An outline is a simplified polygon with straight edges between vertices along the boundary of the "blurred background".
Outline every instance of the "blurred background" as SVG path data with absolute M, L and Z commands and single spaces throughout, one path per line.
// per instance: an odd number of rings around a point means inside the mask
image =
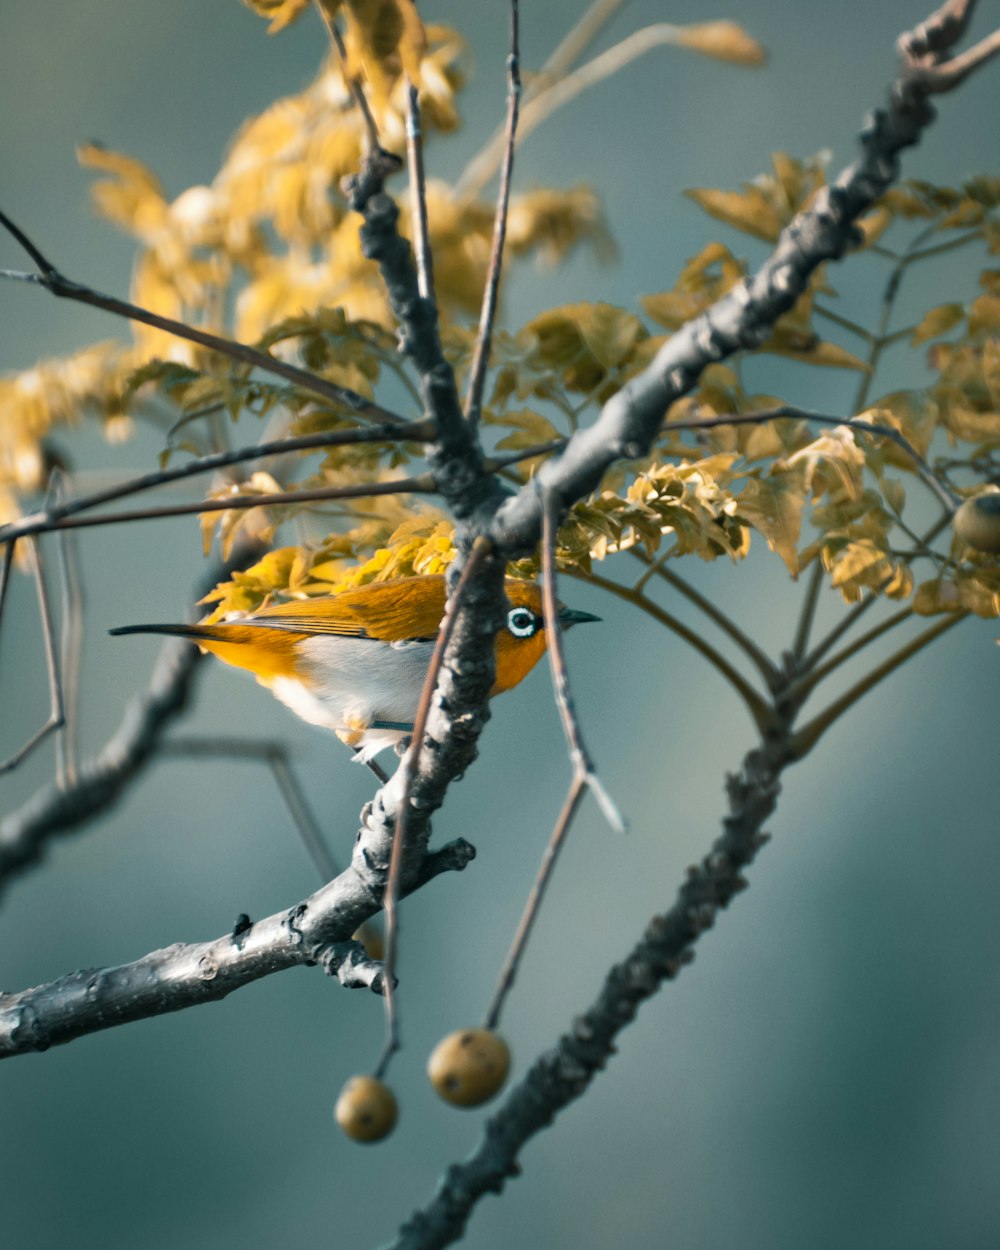
M 698 945 L 695 965 L 644 1009 L 592 1090 L 523 1151 L 523 1176 L 476 1210 L 464 1244 L 472 1250 L 668 1245 L 672 1248 L 977 1250 L 1000 1243 L 1000 938 L 996 623 L 971 620 L 950 633 L 857 707 L 804 763 L 792 769 L 749 889 Z M 330 1113 L 342 1080 L 371 1066 L 382 1038 L 381 1001 L 304 970 L 271 977 L 211 1006 L 108 1031 L 0 1067 L 0 1200 L 5 1244 L 22 1247 L 266 1250 L 295 1241 L 363 1248 L 382 1243 L 478 1138 L 483 1113 L 448 1110 L 422 1076 L 426 1056 L 442 1033 L 479 1020 L 570 775 L 544 669 L 497 704 L 476 765 L 434 823 L 438 841 L 465 835 L 480 852 L 466 873 L 440 879 L 404 905 L 401 998 L 405 1046 L 391 1073 L 402 1106 L 398 1131 L 376 1150 L 345 1142 Z M 918 1 L 743 0 L 737 16 L 772 54 L 766 70 L 748 71 L 663 48 L 554 116 L 519 151 L 517 185 L 597 186 L 621 254 L 608 266 L 583 253 L 561 271 L 518 268 L 505 284 L 507 325 L 565 301 L 601 299 L 636 309 L 638 295 L 671 286 L 682 262 L 716 236 L 757 260 L 766 250 L 712 222 L 679 193 L 689 186 L 734 186 L 767 168 L 772 149 L 850 160 L 863 111 L 883 98 L 898 33 L 926 15 Z M 268 40 L 263 22 L 235 1 L 59 0 L 0 8 L 5 67 L 0 89 L 0 203 L 72 277 L 124 295 L 132 244 L 91 214 L 73 145 L 92 138 L 148 161 L 172 195 L 210 178 L 240 121 L 310 80 L 324 48 L 315 20 Z M 718 677 L 655 624 L 591 589 L 565 584 L 562 597 L 606 622 L 570 635 L 567 654 L 589 745 L 632 826 L 624 842 L 608 832 L 591 804 L 578 819 L 503 1022 L 519 1072 L 568 1025 L 718 832 L 724 777 L 754 740 L 747 717 Z M 11 884 L 0 906 L 0 985 L 10 990 L 227 931 L 241 911 L 258 918 L 294 903 L 317 885 L 271 777 L 257 764 L 163 760 L 102 820 L 53 844 L 41 868 Z M 87 531 L 80 537 L 88 604 L 81 715 L 84 755 L 99 750 L 150 671 L 156 640 L 107 638 L 111 625 L 182 616 L 203 563 L 194 520 Z M 215 736 L 248 731 L 286 741 L 336 854 L 346 860 L 372 780 L 333 739 L 296 721 L 253 683 L 218 665 L 202 675 L 196 708 L 180 728 Z M 502 117 L 507 6 L 427 0 L 424 18 L 456 24 L 469 40 L 475 72 L 463 99 L 466 126 L 428 150 L 431 175 L 454 179 Z M 904 165 L 905 174 L 953 184 L 995 162 L 999 71 L 993 66 L 940 104 L 940 119 Z M 11 283 L 0 288 L 1 366 L 10 370 L 128 331 L 105 315 Z M 774 654 L 789 645 L 800 591 L 757 538 L 748 563 L 682 569 Z M 17 577 L 2 638 L 0 756 L 17 746 L 48 708 L 42 653 L 30 585 Z M 846 411 L 856 377 L 766 359 L 749 381 L 821 411 Z M 973 295 L 981 255 L 969 253 L 911 273 L 900 316 Z M 522 6 L 522 60 L 538 66 L 585 6 L 560 0 Z M 632 0 L 597 45 L 602 48 L 649 22 L 731 16 L 693 1 Z M 885 270 L 866 257 L 833 273 L 844 314 L 872 323 Z M 149 435 L 117 448 L 88 435 L 72 442 L 78 468 L 149 469 L 159 448 Z M 52 775 L 50 745 L 0 785 L 0 812 L 12 811 Z M 874 393 L 914 383 L 915 353 L 889 358 Z M 26 265 L 14 243 L 1 239 L 0 265 Z M 819 625 L 839 620 L 840 604 L 826 591 Z

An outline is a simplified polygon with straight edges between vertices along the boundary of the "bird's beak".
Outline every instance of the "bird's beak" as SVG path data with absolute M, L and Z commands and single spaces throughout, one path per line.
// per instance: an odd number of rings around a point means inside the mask
M 561 628 L 565 630 L 576 624 L 590 622 L 599 622 L 602 618 L 584 611 L 561 607 L 559 613 L 559 620 Z

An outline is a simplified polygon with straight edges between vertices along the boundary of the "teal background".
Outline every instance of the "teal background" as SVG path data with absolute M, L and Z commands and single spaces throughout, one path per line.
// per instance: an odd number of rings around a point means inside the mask
M 970 621 L 918 658 L 840 723 L 811 758 L 792 770 L 749 889 L 699 944 L 695 965 L 644 1009 L 592 1091 L 522 1152 L 523 1177 L 476 1209 L 465 1243 L 471 1249 L 671 1246 L 671 1250 L 979 1249 L 1000 1243 L 1000 973 L 996 623 Z M 403 1108 L 398 1131 L 377 1150 L 348 1145 L 331 1124 L 330 1108 L 345 1076 L 370 1067 L 382 1038 L 381 1003 L 304 970 L 269 978 L 216 1005 L 109 1031 L 0 1067 L 0 1205 L 4 1244 L 26 1249 L 270 1250 L 299 1241 L 363 1249 L 381 1243 L 477 1138 L 483 1114 L 449 1111 L 429 1093 L 421 1068 L 438 1036 L 480 1018 L 569 776 L 546 672 L 495 704 L 479 761 L 436 821 L 437 838 L 470 837 L 480 856 L 465 874 L 439 880 L 404 906 L 401 1001 L 406 1045 L 391 1074 Z M 766 168 L 773 148 L 849 160 L 863 111 L 883 98 L 898 32 L 924 15 L 921 4 L 744 0 L 737 15 L 772 51 L 768 69 L 752 72 L 661 49 L 551 119 L 518 154 L 517 184 L 597 185 L 621 251 L 609 267 L 582 255 L 560 272 L 518 269 L 505 290 L 509 325 L 562 301 L 599 298 L 634 307 L 637 295 L 671 285 L 679 265 L 713 236 L 758 260 L 765 249 L 712 223 L 678 192 L 686 186 L 732 186 Z M 72 147 L 91 137 L 148 160 L 172 194 L 210 177 L 241 119 L 307 82 L 323 49 L 314 21 L 268 41 L 263 24 L 239 4 L 105 0 L 33 5 L 0 4 L 0 203 L 70 275 L 119 294 L 127 290 L 131 243 L 91 215 Z M 567 1025 L 717 833 L 724 777 L 754 740 L 748 720 L 719 678 L 670 635 L 598 594 L 567 584 L 563 598 L 606 619 L 569 637 L 569 661 L 588 741 L 633 830 L 619 841 L 588 804 L 574 830 L 503 1023 L 520 1070 Z M 270 778 L 250 764 L 159 762 L 108 816 L 52 846 L 42 868 L 11 885 L 0 910 L 0 985 L 17 990 L 77 967 L 123 962 L 176 940 L 201 940 L 295 902 L 316 882 Z M 82 705 L 84 750 L 98 749 L 149 670 L 155 643 L 107 638 L 111 625 L 180 615 L 202 566 L 196 526 L 182 521 L 90 531 L 81 537 L 89 605 Z M 335 742 L 297 722 L 253 684 L 219 667 L 204 673 L 190 731 L 220 735 L 243 731 L 286 739 L 338 856 L 347 857 L 370 783 Z M 454 178 L 502 114 L 505 5 L 424 4 L 425 17 L 462 25 L 476 62 L 463 132 L 430 148 L 430 173 Z M 952 183 L 996 161 L 997 67 L 940 102 L 940 120 L 905 161 L 906 174 Z M 0 288 L 1 364 L 13 370 L 125 329 L 104 315 L 11 283 Z M 747 564 L 685 569 L 775 655 L 790 642 L 798 591 L 760 542 Z M 47 707 L 37 623 L 27 581 L 16 579 L 2 641 L 0 754 L 14 748 Z M 856 378 L 766 359 L 752 382 L 824 411 L 844 411 Z M 972 296 L 979 257 L 969 253 L 907 279 L 908 320 L 933 303 Z M 538 65 L 583 6 L 522 5 L 524 63 Z M 873 323 L 883 271 L 864 259 L 835 270 L 842 310 Z M 653 20 L 701 20 L 725 11 L 636 0 L 618 17 L 600 47 Z M 77 451 L 80 468 L 147 469 L 157 448 L 148 440 L 109 450 L 89 435 Z M 50 747 L 0 784 L 0 811 L 12 810 L 51 775 Z M 914 384 L 916 356 L 891 356 L 877 389 Z M 26 264 L 13 243 L 0 239 L 0 266 Z M 826 593 L 820 624 L 835 622 L 842 608 Z M 976 29 L 997 20 L 997 5 L 984 5 Z M 667 607 L 692 622 L 687 606 L 664 593 Z

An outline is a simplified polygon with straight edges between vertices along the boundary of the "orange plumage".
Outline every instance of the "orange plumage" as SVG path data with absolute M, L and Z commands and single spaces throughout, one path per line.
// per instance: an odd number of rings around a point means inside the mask
M 239 620 L 207 625 L 147 625 L 118 628 L 110 633 L 156 632 L 185 636 L 230 665 L 246 669 L 305 720 L 332 729 L 365 759 L 408 736 L 447 599 L 444 576 L 421 576 L 370 584 L 338 594 L 269 606 Z M 546 650 L 541 594 L 537 584 L 508 578 L 504 584 L 510 605 L 504 626 L 496 636 L 496 677 L 492 695 L 516 686 L 532 669 Z M 598 619 L 590 614 L 560 609 L 561 626 Z

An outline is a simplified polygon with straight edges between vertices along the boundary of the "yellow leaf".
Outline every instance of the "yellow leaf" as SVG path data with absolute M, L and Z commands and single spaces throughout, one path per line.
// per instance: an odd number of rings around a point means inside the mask
M 769 242 L 776 241 L 783 224 L 775 208 L 760 189 L 748 183 L 744 192 L 726 191 L 707 188 L 688 189 L 684 193 L 712 217 L 751 235 Z
M 738 514 L 762 534 L 771 549 L 781 556 L 792 575 L 797 576 L 800 566 L 797 548 L 801 531 L 801 525 L 805 502 L 803 495 L 792 487 L 775 480 L 750 478 L 737 498 Z
M 805 495 L 833 494 L 839 490 L 850 499 L 861 499 L 863 487 L 862 473 L 865 463 L 864 454 L 856 444 L 853 432 L 849 427 L 839 426 L 823 433 L 806 446 L 793 453 L 775 467 L 782 469 L 793 469 L 800 465 L 803 471 L 802 489 Z
M 893 222 L 893 214 L 886 205 L 881 204 L 874 209 L 856 221 L 856 225 L 861 231 L 864 237 L 863 247 L 872 246 Z
M 310 0 L 243 0 L 244 4 L 261 16 L 269 20 L 268 34 L 276 34 L 290 25 L 310 6 Z
M 670 291 L 641 297 L 640 302 L 647 314 L 660 325 L 672 330 L 676 329 L 697 315 L 702 310 L 703 302 L 690 293 Z
M 1000 334 L 1000 295 L 985 294 L 977 298 L 972 304 L 969 311 L 969 336 L 992 335 Z
M 549 310 L 528 323 L 518 337 L 530 346 L 530 361 L 535 366 L 559 370 L 565 387 L 573 391 L 588 392 L 599 386 L 609 373 L 627 363 L 640 342 L 649 334 L 635 315 L 605 303 L 579 303 Z
M 344 40 L 347 51 L 347 75 L 363 77 L 370 88 L 374 104 L 381 108 L 387 103 L 392 88 L 403 71 L 414 81 L 418 78 L 426 41 L 424 30 L 411 0 L 346 0 L 347 25 Z
M 870 368 L 867 363 L 837 344 L 819 339 L 813 332 L 801 333 L 779 322 L 770 338 L 760 346 L 760 351 L 785 357 L 816 366 L 847 368 L 866 371 Z
M 744 447 L 744 454 L 748 460 L 777 456 L 785 450 L 779 433 L 774 422 L 763 422 L 759 425 L 752 427 Z
M 921 584 L 917 589 L 912 602 L 913 611 L 920 615 L 929 615 L 959 610 L 962 606 L 958 588 L 954 581 L 940 578 L 935 578 Z
M 982 566 L 960 571 L 957 578 L 958 592 L 962 605 L 978 616 L 988 619 L 1000 616 L 1000 569 L 994 567 Z
M 111 176 L 94 184 L 91 193 L 99 211 L 106 217 L 146 242 L 150 242 L 166 222 L 168 209 L 161 183 L 144 163 L 134 158 L 106 149 L 101 144 L 82 144 L 77 150 L 78 161 L 85 167 L 99 170 Z
M 675 40 L 678 44 L 716 59 L 746 65 L 762 65 L 767 59 L 767 51 L 736 22 L 721 20 L 691 25 L 681 28 Z
M 871 584 L 871 580 L 865 580 L 865 575 L 880 570 L 874 581 L 884 580 L 880 567 L 887 564 L 885 552 L 868 540 L 849 544 L 840 550 L 832 560 L 831 575 L 831 584 L 835 587 L 841 587 L 851 582 L 860 582 L 864 584 Z
M 913 332 L 911 343 L 915 346 L 946 333 L 962 320 L 965 314 L 964 306 L 956 302 L 930 308 Z

